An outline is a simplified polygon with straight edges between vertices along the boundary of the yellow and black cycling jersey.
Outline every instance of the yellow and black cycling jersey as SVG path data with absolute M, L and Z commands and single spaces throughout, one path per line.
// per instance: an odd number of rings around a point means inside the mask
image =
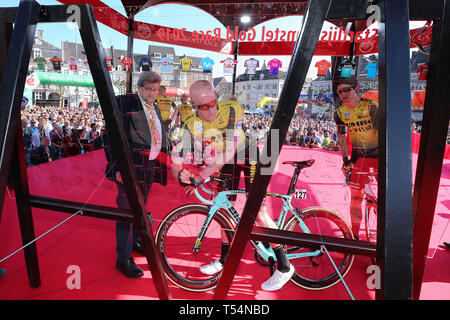
M 176 107 L 175 103 L 173 99 L 165 95 L 158 95 L 156 99 L 156 102 L 158 107 L 160 111 L 162 120 L 169 120 L 171 116 L 171 107 L 175 108 Z
M 212 122 L 202 121 L 196 113 L 187 119 L 180 131 L 178 138 L 175 142 L 175 146 L 174 151 L 183 157 L 186 151 L 182 148 L 189 148 L 189 151 L 204 153 L 207 150 L 215 150 L 219 152 L 224 152 L 227 147 L 227 143 L 236 143 L 236 151 L 245 151 L 248 146 L 247 140 L 244 132 L 242 128 L 243 120 L 243 110 L 239 103 L 232 101 L 218 102 L 218 114 Z
M 334 119 L 337 125 L 339 134 L 345 134 L 345 128 L 346 128 L 351 140 L 352 148 L 368 150 L 378 148 L 378 106 L 376 102 L 370 99 L 362 98 L 358 106 L 354 108 L 350 108 L 345 104 L 343 104 L 336 109 L 334 115 Z
M 192 105 L 185 103 L 181 103 L 183 104 L 178 105 L 178 109 L 180 114 L 182 124 L 183 123 L 187 120 L 187 118 L 193 115 L 193 109 Z

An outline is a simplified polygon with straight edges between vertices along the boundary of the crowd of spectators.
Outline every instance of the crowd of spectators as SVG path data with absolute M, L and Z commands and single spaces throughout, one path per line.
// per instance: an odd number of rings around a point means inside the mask
M 32 106 L 22 110 L 22 126 L 26 158 L 28 166 L 36 165 L 47 162 L 88 152 L 102 147 L 102 140 L 101 133 L 105 126 L 104 119 L 100 108 L 85 108 L 46 106 Z M 314 113 L 309 115 L 297 116 L 292 119 L 284 144 L 313 148 L 321 148 L 333 150 L 338 150 L 337 143 L 337 132 L 335 123 L 328 113 Z M 250 113 L 244 113 L 243 129 L 248 137 L 257 141 L 263 143 L 271 125 L 273 115 Z M 412 131 L 420 133 L 421 129 L 421 123 L 412 122 Z M 450 133 L 447 140 L 450 144 Z
M 325 114 L 314 113 L 308 116 L 299 117 L 297 116 L 291 121 L 285 141 L 285 144 L 302 146 L 302 147 L 331 149 L 332 150 L 337 150 L 337 132 L 335 123 L 330 119 L 329 115 Z M 249 138 L 255 139 L 259 142 L 264 142 L 265 137 L 271 125 L 272 117 L 268 115 L 260 114 L 245 114 L 244 119 L 244 129 Z
M 35 106 L 37 105 L 23 109 L 21 115 L 23 136 L 27 166 L 37 165 L 43 163 L 88 152 L 94 150 L 105 123 L 100 109 L 96 108 L 82 108 L 68 107 L 62 108 L 54 106 Z

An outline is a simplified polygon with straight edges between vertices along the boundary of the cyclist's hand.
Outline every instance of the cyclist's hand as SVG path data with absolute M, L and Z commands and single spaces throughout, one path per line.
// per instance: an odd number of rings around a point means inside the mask
M 119 184 L 123 184 L 122 176 L 121 175 L 120 171 L 117 171 L 115 174 L 115 178 L 116 182 L 121 183 Z
M 191 185 L 191 177 L 195 177 L 194 176 L 189 170 L 185 168 L 186 169 L 182 169 L 179 174 L 179 179 L 182 183 Z
M 343 165 L 341 169 L 345 177 L 347 177 L 350 172 L 352 167 L 353 167 L 353 163 L 351 162 L 347 162 L 349 163 L 343 163 Z

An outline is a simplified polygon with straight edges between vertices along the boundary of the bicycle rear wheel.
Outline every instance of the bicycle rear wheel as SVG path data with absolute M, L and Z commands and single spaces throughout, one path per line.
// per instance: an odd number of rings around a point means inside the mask
M 290 262 L 294 266 L 296 271 L 291 281 L 297 285 L 306 289 L 313 290 L 320 290 L 328 288 L 339 282 L 340 278 L 333 265 L 325 252 L 321 248 L 321 252 L 317 256 L 292 259 Z M 351 229 L 343 218 L 337 213 L 326 208 L 313 207 L 302 210 L 299 214 L 311 233 L 326 236 L 353 239 L 353 235 Z M 354 255 L 346 253 L 334 252 L 327 248 L 330 255 L 342 276 L 344 277 L 350 269 L 354 259 Z M 289 231 L 304 232 L 300 226 L 297 218 L 293 215 L 285 225 L 283 229 Z M 308 253 L 316 251 L 315 249 L 300 247 L 287 246 L 286 248 L 288 255 L 294 253 Z
M 206 231 L 198 251 L 193 250 L 197 238 L 209 212 L 210 207 L 202 204 L 188 204 L 177 208 L 169 213 L 160 224 L 156 233 L 156 240 L 158 249 L 162 258 L 162 262 L 165 273 L 169 280 L 179 287 L 189 291 L 200 292 L 212 289 L 216 286 L 220 276 L 220 272 L 214 275 L 206 275 L 200 272 L 200 267 L 219 259 L 221 252 L 221 229 L 226 230 L 226 236 L 229 243 L 232 241 L 234 226 L 230 221 L 221 211 L 217 211 Z

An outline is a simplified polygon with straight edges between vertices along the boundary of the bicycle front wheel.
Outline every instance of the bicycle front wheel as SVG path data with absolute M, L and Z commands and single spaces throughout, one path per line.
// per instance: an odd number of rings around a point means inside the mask
M 156 235 L 157 246 L 161 256 L 164 269 L 166 275 L 170 281 L 179 287 L 189 291 L 199 292 L 213 289 L 217 284 L 220 274 L 206 275 L 200 272 L 200 267 L 219 259 L 221 254 L 222 233 L 221 230 L 225 230 L 226 239 L 230 244 L 232 240 L 234 227 L 226 215 L 219 211 L 216 212 L 205 233 L 198 250 L 194 252 L 194 246 L 200 233 L 200 231 L 210 211 L 210 207 L 202 204 L 187 204 L 172 211 L 166 216 L 159 226 Z
M 290 260 L 296 271 L 291 281 L 297 285 L 306 289 L 313 290 L 320 290 L 328 288 L 339 282 L 340 278 L 328 256 L 321 247 L 319 254 L 309 257 L 301 257 Z M 311 234 L 336 237 L 342 238 L 353 239 L 353 235 L 351 229 L 344 219 L 338 213 L 325 208 L 314 207 L 305 209 L 298 213 L 309 230 Z M 346 253 L 334 252 L 327 248 L 330 255 L 336 266 L 343 277 L 347 274 L 350 269 L 354 259 L 354 255 Z M 305 233 L 297 217 L 293 215 L 283 228 L 285 230 Z M 292 254 L 308 254 L 315 251 L 315 249 L 300 247 L 286 246 L 288 257 Z

